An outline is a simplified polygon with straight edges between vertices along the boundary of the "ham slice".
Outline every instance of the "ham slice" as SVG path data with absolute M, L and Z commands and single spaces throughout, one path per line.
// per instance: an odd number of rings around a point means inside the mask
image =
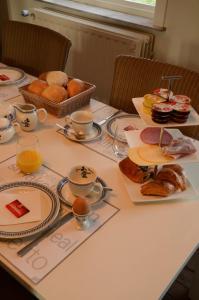
M 178 138 L 180 139 L 175 139 L 167 146 L 162 147 L 163 154 L 171 156 L 175 158 L 177 158 L 192 154 L 196 152 L 197 151 L 191 140 L 192 139 Z
M 159 144 L 160 136 L 160 134 L 161 128 L 157 127 L 148 127 L 144 129 L 143 129 L 140 135 L 140 137 L 143 143 L 150 144 L 152 145 Z M 173 139 L 171 134 L 168 131 L 164 130 L 162 140 L 161 145 L 165 145 L 163 146 L 170 144 L 172 140 Z

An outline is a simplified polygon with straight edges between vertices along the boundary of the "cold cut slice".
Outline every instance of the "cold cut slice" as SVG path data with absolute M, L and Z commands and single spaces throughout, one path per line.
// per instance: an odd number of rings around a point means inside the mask
M 157 127 L 148 127 L 144 129 L 143 129 L 140 135 L 140 137 L 143 143 L 150 144 L 152 145 L 159 144 L 160 138 L 160 134 L 161 128 Z M 173 139 L 171 134 L 167 131 L 164 129 L 161 145 L 169 145 L 172 140 Z

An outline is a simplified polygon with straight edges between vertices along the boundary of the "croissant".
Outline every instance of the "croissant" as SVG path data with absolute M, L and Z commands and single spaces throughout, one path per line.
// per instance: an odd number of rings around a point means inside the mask
M 150 182 L 149 182 L 141 186 L 141 193 L 144 195 L 152 195 L 157 196 L 166 197 L 171 194 L 175 192 L 175 188 L 174 185 L 166 181 L 155 180 Z
M 183 180 L 182 176 L 180 176 L 177 172 L 170 168 L 168 168 L 165 166 L 157 173 L 156 178 L 157 179 L 162 181 L 166 181 L 172 184 L 173 184 L 177 191 L 179 189 L 183 191 L 184 190 L 186 189 L 184 180 Z
M 136 164 L 133 162 L 127 157 L 128 158 L 126 158 L 119 162 L 119 167 L 122 173 L 128 177 L 131 180 L 137 183 L 142 183 L 149 179 L 152 176 L 153 172 L 151 168 L 147 167 L 140 167 Z
M 183 181 L 184 185 L 186 185 L 186 181 L 185 177 L 183 173 L 183 169 L 180 165 L 176 164 L 167 164 L 169 165 L 164 165 L 163 168 L 168 168 L 173 170 L 180 175 Z

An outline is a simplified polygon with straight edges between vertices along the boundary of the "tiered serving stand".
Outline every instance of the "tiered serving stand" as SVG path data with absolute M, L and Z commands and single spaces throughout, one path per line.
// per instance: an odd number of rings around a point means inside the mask
M 143 121 L 148 127 L 160 127 L 162 133 L 164 130 L 164 128 L 175 127 L 194 126 L 199 125 L 199 116 L 192 106 L 188 119 L 185 123 L 181 123 L 169 122 L 163 125 L 158 123 L 155 123 L 150 116 L 144 113 L 143 108 L 143 104 L 144 98 L 140 98 L 133 98 L 132 100 L 135 107 L 140 117 Z M 132 182 L 130 183 L 128 178 L 124 178 L 128 190 L 132 197 L 131 197 L 133 202 L 142 202 L 159 201 L 161 200 L 182 198 L 186 197 L 186 200 L 190 196 L 194 194 L 199 193 L 197 191 L 193 192 L 193 188 L 191 184 L 191 178 L 187 178 L 187 189 L 186 193 L 182 195 L 184 192 L 173 195 L 169 197 L 164 197 L 164 199 L 160 197 L 153 197 L 140 195 L 140 188 L 136 185 L 132 187 Z M 172 164 L 174 163 L 183 164 L 187 163 L 191 164 L 199 163 L 199 141 L 193 140 L 195 146 L 197 151 L 194 154 L 188 155 L 178 159 L 174 159 L 167 162 Z M 127 134 L 127 140 L 130 147 L 135 147 L 144 146 L 140 138 L 140 132 L 136 133 L 135 131 Z M 141 166 L 147 165 L 156 166 L 165 164 L 165 162 L 159 162 L 147 163 L 143 159 L 143 165 L 141 162 L 134 160 L 130 157 L 132 161 Z M 130 144 L 128 138 L 128 134 L 131 135 L 131 140 L 132 144 Z M 179 130 L 173 130 L 177 132 Z M 133 138 L 135 134 L 135 139 Z

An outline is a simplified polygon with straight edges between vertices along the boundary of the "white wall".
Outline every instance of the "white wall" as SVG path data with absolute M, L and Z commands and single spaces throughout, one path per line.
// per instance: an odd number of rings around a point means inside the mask
M 167 28 L 165 32 L 156 32 L 155 53 L 156 58 L 166 62 L 176 64 L 190 69 L 199 72 L 199 60 L 198 56 L 199 52 L 199 0 L 168 0 L 167 13 L 166 18 L 166 22 L 165 26 Z

